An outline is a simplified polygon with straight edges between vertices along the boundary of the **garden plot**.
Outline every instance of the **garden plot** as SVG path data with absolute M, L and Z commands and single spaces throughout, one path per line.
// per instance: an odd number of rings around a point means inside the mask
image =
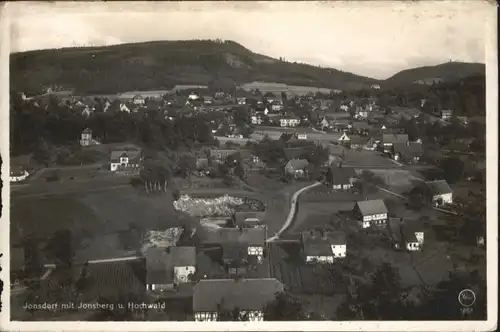
M 182 195 L 178 200 L 173 203 L 175 210 L 183 212 L 193 217 L 231 217 L 235 211 L 241 211 L 245 210 L 256 211 L 260 211 L 264 210 L 264 206 L 262 202 L 254 199 L 237 197 L 226 195 L 218 197 L 206 197 L 202 198 L 198 197 L 194 197 L 187 195 Z

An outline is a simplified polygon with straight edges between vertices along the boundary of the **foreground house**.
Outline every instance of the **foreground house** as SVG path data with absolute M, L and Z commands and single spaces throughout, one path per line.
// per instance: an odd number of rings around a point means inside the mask
M 418 221 L 407 221 L 402 218 L 389 218 L 389 224 L 390 232 L 394 242 L 394 248 L 400 250 L 402 249 L 410 251 L 417 251 L 421 250 L 424 242 L 424 232 L 423 228 Z
M 190 282 L 190 276 L 194 275 L 196 271 L 196 251 L 195 247 L 178 247 L 175 246 L 166 248 L 150 248 L 145 252 L 147 271 L 147 276 L 146 289 L 153 292 L 162 292 L 166 290 L 172 290 L 177 285 Z
M 301 236 L 301 240 L 305 257 L 307 263 L 333 263 L 335 259 L 346 257 L 347 247 L 345 232 L 318 232 L 314 231 L 310 231 L 302 232 Z
M 221 311 L 231 312 L 238 311 L 242 316 L 247 316 L 249 321 L 264 321 L 264 310 L 267 304 L 276 298 L 276 294 L 282 292 L 284 288 L 283 284 L 275 278 L 266 278 L 264 279 L 219 279 L 201 280 L 193 287 L 193 309 L 195 321 L 215 321 L 219 320 L 219 315 Z
M 429 181 L 425 182 L 430 194 L 432 204 L 436 206 L 440 206 L 446 204 L 453 204 L 453 191 L 445 180 L 436 180 L 434 181 Z
M 388 210 L 383 200 L 379 199 L 378 200 L 374 200 L 358 201 L 355 205 L 353 212 L 354 215 L 358 220 L 362 228 L 368 228 L 374 225 L 384 227 L 387 223 L 388 214 Z
M 307 176 L 307 168 L 309 164 L 307 160 L 305 159 L 293 159 L 289 161 L 288 162 L 285 167 L 285 171 L 286 173 L 291 175 L 292 177 L 296 179 L 303 178 Z
M 141 150 L 124 150 L 118 149 L 116 150 L 111 150 L 110 155 L 110 170 L 113 171 L 129 169 L 138 169 L 142 161 L 142 154 Z

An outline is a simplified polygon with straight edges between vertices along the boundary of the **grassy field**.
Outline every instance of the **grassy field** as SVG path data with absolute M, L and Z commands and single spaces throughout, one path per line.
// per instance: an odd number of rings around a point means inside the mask
M 397 167 L 399 166 L 388 158 L 384 156 L 379 152 L 364 150 L 359 151 L 355 150 L 346 150 L 344 158 L 344 165 L 354 167 L 358 166 L 361 167 Z
M 77 256 L 91 256 L 97 258 L 104 256 L 115 255 L 132 250 L 139 247 L 138 239 L 132 239 L 127 236 L 131 224 L 136 224 L 141 232 L 150 229 L 164 229 L 180 225 L 174 212 L 170 193 L 162 195 L 146 195 L 130 187 L 100 192 L 86 192 L 85 195 L 77 194 L 60 196 L 11 198 L 11 233 L 16 234 L 20 237 L 32 234 L 42 240 L 47 240 L 55 231 L 63 229 L 70 229 L 73 235 L 74 248 L 77 252 Z

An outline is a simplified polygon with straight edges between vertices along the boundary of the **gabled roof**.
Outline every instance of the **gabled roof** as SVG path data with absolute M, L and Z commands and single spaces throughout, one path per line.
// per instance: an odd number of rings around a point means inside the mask
M 433 195 L 440 195 L 445 194 L 452 193 L 452 190 L 448 184 L 445 180 L 436 180 L 434 181 L 429 181 L 425 182 L 425 184 Z
M 304 148 L 303 148 L 297 147 L 299 148 L 286 148 L 283 150 L 286 158 L 287 160 L 291 160 L 299 158 L 305 151 Z
M 147 268 L 147 284 L 165 284 L 173 281 L 174 275 L 174 267 L 181 267 L 196 266 L 196 251 L 195 247 L 175 247 L 164 248 L 149 248 L 145 253 Z
M 347 245 L 346 237 L 344 232 L 337 231 L 333 232 L 326 232 L 304 231 L 301 235 L 303 246 L 304 254 L 307 256 L 332 256 L 333 252 L 331 246 L 334 245 Z
M 128 161 L 134 161 L 140 159 L 141 155 L 141 151 L 139 150 L 125 150 L 121 149 L 119 150 L 111 150 L 110 155 L 110 161 L 113 162 L 119 162 L 121 156 L 122 157 L 127 157 L 131 160 Z
M 193 292 L 193 312 L 215 312 L 221 309 L 230 310 L 237 308 L 240 310 L 251 311 L 260 311 L 264 309 L 267 303 L 275 299 L 277 293 L 282 292 L 284 288 L 282 284 L 277 279 L 271 278 L 263 279 L 218 279 L 200 280 L 194 287 Z
M 418 157 L 422 156 L 423 152 L 422 145 L 421 143 L 415 143 L 413 142 L 408 145 L 404 143 L 395 143 L 394 146 L 394 152 L 399 153 L 403 156 L 412 158 L 414 157 Z
M 219 245 L 230 244 L 237 244 L 245 246 L 264 246 L 265 242 L 265 229 L 261 228 L 218 228 L 216 229 L 206 229 L 202 236 L 202 242 L 205 244 Z
M 359 201 L 356 204 L 358 207 L 363 216 L 369 215 L 378 214 L 388 213 L 388 211 L 386 206 L 383 200 L 379 199 L 375 200 L 371 200 Z
M 355 178 L 356 178 L 357 175 L 354 169 L 355 168 L 347 167 L 343 167 L 331 166 L 331 173 L 332 177 L 333 178 L 329 179 L 333 185 L 341 185 L 348 184 L 350 183 L 350 179 Z
M 409 141 L 408 134 L 384 134 L 382 139 L 384 143 L 390 143 L 394 144 L 399 143 L 405 143 Z
M 92 132 L 93 131 L 89 128 L 85 128 L 82 133 L 83 134 L 91 134 Z
M 352 144 L 363 145 L 367 143 L 369 139 L 369 137 L 362 136 L 358 135 L 351 135 L 349 136 L 350 140 L 351 145 Z
M 296 170 L 302 169 L 306 168 L 309 164 L 309 162 L 305 159 L 293 159 L 289 161 L 288 162 L 286 166 L 286 167 L 290 167 Z

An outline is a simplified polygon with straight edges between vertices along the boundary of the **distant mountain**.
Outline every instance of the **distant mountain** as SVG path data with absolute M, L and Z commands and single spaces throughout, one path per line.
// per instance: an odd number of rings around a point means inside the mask
M 41 87 L 47 87 L 56 85 L 90 93 L 114 93 L 132 90 L 169 89 L 178 84 L 196 84 L 230 88 L 237 84 L 255 81 L 276 82 L 291 85 L 310 86 L 335 89 L 350 89 L 365 88 L 380 81 L 334 69 L 321 68 L 316 66 L 287 62 L 252 52 L 241 45 L 231 41 L 191 40 L 193 41 L 168 41 L 126 44 L 103 47 L 93 47 L 71 48 L 35 51 L 11 54 L 11 86 L 18 91 L 39 91 Z
M 449 62 L 434 66 L 427 66 L 404 70 L 396 74 L 382 82 L 381 86 L 385 88 L 414 84 L 431 85 L 433 82 L 438 83 L 442 82 L 455 81 L 468 76 L 485 75 L 485 65 L 480 63 Z

